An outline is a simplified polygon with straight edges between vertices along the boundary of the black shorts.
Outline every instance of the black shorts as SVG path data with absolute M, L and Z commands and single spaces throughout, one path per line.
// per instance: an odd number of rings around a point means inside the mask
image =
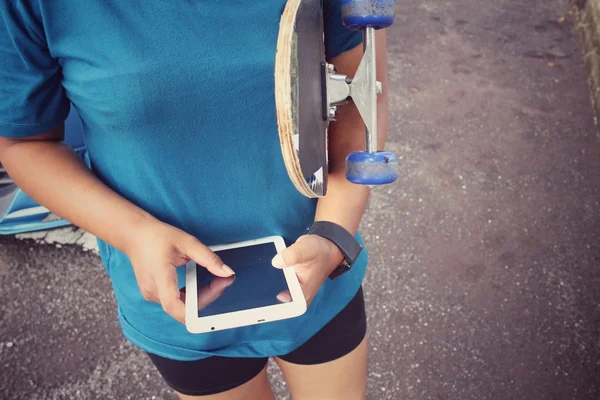
M 251 380 L 261 372 L 268 362 L 268 358 L 235 358 L 215 356 L 195 361 L 178 361 L 165 358 L 152 354 L 148 354 L 167 384 L 179 393 L 192 396 L 212 395 L 233 389 Z M 303 365 L 310 365 L 319 364 L 335 360 L 353 351 L 362 341 L 366 334 L 366 315 L 362 287 L 347 306 L 324 327 L 305 343 L 289 354 L 279 357 L 287 362 Z

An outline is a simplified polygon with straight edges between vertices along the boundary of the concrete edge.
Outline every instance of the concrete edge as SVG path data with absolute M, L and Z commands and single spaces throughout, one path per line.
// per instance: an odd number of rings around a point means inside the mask
M 600 0 L 575 0 L 574 4 L 576 7 L 576 28 L 582 48 L 583 56 L 584 66 L 588 79 L 587 79 L 594 116 L 594 122 L 597 129 L 597 135 L 600 141 L 600 127 L 598 121 L 600 113 Z

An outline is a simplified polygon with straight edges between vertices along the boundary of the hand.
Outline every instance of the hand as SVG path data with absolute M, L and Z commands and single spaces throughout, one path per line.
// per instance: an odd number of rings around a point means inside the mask
M 339 266 L 343 259 L 343 255 L 337 246 L 328 240 L 320 236 L 314 235 L 304 235 L 297 240 L 295 244 L 285 249 L 272 259 L 272 265 L 277 268 L 283 268 L 293 266 L 302 288 L 307 304 L 311 304 L 310 303 L 324 282 L 337 266 Z M 278 297 L 279 301 L 286 302 L 292 301 L 289 292 L 283 292 Z
M 207 268 L 212 274 L 224 278 L 231 277 L 234 273 L 217 255 L 195 238 L 179 229 L 156 220 L 148 221 L 136 231 L 134 238 L 125 251 L 132 264 L 138 285 L 144 298 L 149 301 L 160 303 L 164 311 L 180 322 L 185 324 L 185 295 L 178 287 L 176 267 L 183 265 L 192 260 L 200 266 Z

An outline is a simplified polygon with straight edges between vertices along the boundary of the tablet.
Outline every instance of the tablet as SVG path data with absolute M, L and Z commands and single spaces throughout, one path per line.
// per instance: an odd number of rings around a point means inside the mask
M 298 279 L 292 267 L 281 269 L 273 267 L 271 263 L 274 256 L 285 247 L 284 238 L 277 236 L 260 239 L 210 247 L 226 264 L 234 270 L 235 275 L 229 278 L 222 278 L 212 275 L 208 270 L 192 261 L 186 264 L 186 327 L 190 333 L 204 333 L 297 317 L 303 314 L 307 307 Z M 288 293 L 287 302 L 279 300 L 281 293 Z

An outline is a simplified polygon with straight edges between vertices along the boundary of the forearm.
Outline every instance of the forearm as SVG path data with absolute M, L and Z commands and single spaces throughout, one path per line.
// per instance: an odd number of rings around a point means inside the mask
M 105 241 L 123 252 L 130 241 L 135 227 L 146 221 L 152 220 L 151 216 L 110 189 L 94 176 L 75 153 L 66 145 L 57 141 L 14 141 L 9 145 L 4 144 L 0 160 L 15 183 L 35 200 L 55 213 Z
M 355 185 L 347 181 L 344 174 L 329 175 L 328 190 L 328 194 L 323 198 L 319 199 L 315 219 L 317 221 L 329 221 L 340 225 L 353 234 L 357 232 L 362 217 L 366 207 L 369 195 L 369 189 L 364 187 Z

